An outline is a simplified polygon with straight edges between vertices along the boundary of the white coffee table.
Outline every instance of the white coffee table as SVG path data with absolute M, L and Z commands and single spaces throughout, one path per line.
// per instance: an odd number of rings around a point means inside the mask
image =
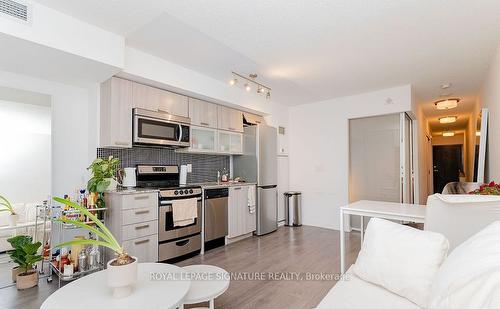
M 340 253 L 341 267 L 340 271 L 343 275 L 345 271 L 345 246 L 344 223 L 344 215 L 356 215 L 360 216 L 361 226 L 360 232 L 361 236 L 361 242 L 363 242 L 364 232 L 364 224 L 363 220 L 364 216 L 403 221 L 419 223 L 424 223 L 425 220 L 426 206 L 414 204 L 375 201 L 361 200 L 340 208 Z
M 189 280 L 186 280 L 185 271 L 180 267 L 168 264 L 156 263 L 138 263 L 138 280 L 131 295 L 123 298 L 113 298 L 111 289 L 107 285 L 106 270 L 101 271 L 85 276 L 70 283 L 61 288 L 47 298 L 42 305 L 40 309 L 65 309 L 70 308 L 74 309 L 81 308 L 87 309 L 94 308 L 120 309 L 127 308 L 149 308 L 153 309 L 160 308 L 174 308 L 182 306 L 182 301 L 188 292 L 191 284 Z M 166 280 L 152 280 L 151 275 L 160 273 L 172 275 Z
M 229 273 L 223 269 L 212 265 L 191 265 L 182 268 L 187 274 L 188 278 L 191 278 L 191 286 L 183 301 L 184 304 L 192 304 L 209 301 L 210 309 L 215 309 L 214 300 L 228 289 L 230 282 Z

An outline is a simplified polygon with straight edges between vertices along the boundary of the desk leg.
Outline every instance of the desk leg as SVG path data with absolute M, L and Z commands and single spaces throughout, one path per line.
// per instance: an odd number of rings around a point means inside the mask
M 360 226 L 361 224 L 360 229 L 360 234 L 361 244 L 363 244 L 364 236 L 364 216 L 360 216 Z
M 344 229 L 344 214 L 342 209 L 340 209 L 340 273 L 344 275 L 345 269 L 345 241 L 344 236 L 345 238 Z

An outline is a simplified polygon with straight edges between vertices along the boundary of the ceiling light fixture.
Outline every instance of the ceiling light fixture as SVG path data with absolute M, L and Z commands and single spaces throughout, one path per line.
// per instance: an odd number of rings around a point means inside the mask
M 233 77 L 229 82 L 229 84 L 233 86 L 237 84 L 238 80 L 239 79 L 244 81 L 245 82 L 243 86 L 246 91 L 249 92 L 255 87 L 257 93 L 260 94 L 264 94 L 266 97 L 266 99 L 270 99 L 272 89 L 269 87 L 256 81 L 256 80 L 258 76 L 257 74 L 250 74 L 246 77 L 233 71 L 232 73 Z
M 450 83 L 446 83 L 441 85 L 441 89 L 447 89 L 451 87 L 453 85 Z
M 445 124 L 452 123 L 456 122 L 457 118 L 457 116 L 446 116 L 448 117 L 443 117 L 439 118 L 439 122 L 442 124 Z
M 461 100 L 457 98 L 449 98 L 451 99 L 446 99 L 438 101 L 437 101 L 434 103 L 437 109 L 439 110 L 443 110 L 455 108 L 458 106 L 458 102 Z
M 442 133 L 443 137 L 453 137 L 455 134 L 455 132 L 451 131 L 446 131 L 448 132 L 444 132 Z

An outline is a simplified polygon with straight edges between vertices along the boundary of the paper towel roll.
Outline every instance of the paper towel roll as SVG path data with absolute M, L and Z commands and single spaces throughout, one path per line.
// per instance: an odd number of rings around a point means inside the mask
M 181 165 L 180 170 L 180 177 L 179 181 L 180 185 L 186 185 L 187 183 L 187 165 Z

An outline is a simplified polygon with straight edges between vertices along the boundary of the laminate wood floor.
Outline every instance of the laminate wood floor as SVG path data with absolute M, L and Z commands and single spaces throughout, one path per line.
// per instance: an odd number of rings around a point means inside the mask
M 299 274 L 302 279 L 306 279 L 307 274 L 331 274 L 338 273 L 340 268 L 339 241 L 339 231 L 307 226 L 294 228 L 282 227 L 276 232 L 260 237 L 253 237 L 219 248 L 209 251 L 203 256 L 197 256 L 181 262 L 176 265 L 183 266 L 194 264 L 206 264 L 215 265 L 225 269 L 234 276 L 252 276 L 256 273 L 265 273 L 266 280 L 235 280 L 231 281 L 229 288 L 224 294 L 216 299 L 216 308 L 238 309 L 255 308 L 263 309 L 288 308 L 314 308 L 335 284 L 336 280 L 271 280 L 271 273 L 276 279 L 280 276 L 288 275 L 288 279 L 294 279 L 290 273 Z M 48 283 L 43 279 L 38 287 L 24 291 L 17 291 L 15 287 L 0 289 L 0 308 L 39 308 L 44 299 L 57 289 L 57 282 L 55 277 L 53 283 Z M 354 262 L 359 250 L 359 233 L 346 233 L 346 240 L 347 266 Z M 67 308 L 72 308 L 70 303 Z M 197 306 L 185 306 L 191 308 Z

